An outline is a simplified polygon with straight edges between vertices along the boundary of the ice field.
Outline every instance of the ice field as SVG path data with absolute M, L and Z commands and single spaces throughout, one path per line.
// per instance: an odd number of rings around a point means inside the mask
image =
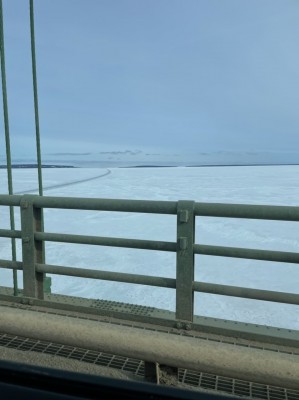
M 43 175 L 46 196 L 57 196 L 162 200 L 193 200 L 201 202 L 282 205 L 299 206 L 299 166 L 246 166 L 242 167 L 110 168 L 44 169 Z M 176 241 L 176 216 L 129 213 L 103 212 L 45 209 L 45 231 L 129 238 Z M 175 254 L 162 252 L 69 244 L 46 243 L 46 262 L 50 264 L 170 277 L 175 277 Z M 196 217 L 196 243 L 299 252 L 299 224 L 294 222 L 249 220 Z M 299 265 L 205 256 L 196 256 L 196 280 L 201 281 L 295 293 L 299 293 Z M 294 329 L 299 329 L 299 307 L 295 306 L 206 294 L 195 294 L 195 314 Z M 173 310 L 175 306 L 175 290 L 143 286 L 52 275 L 52 292 L 92 298 L 97 298 L 151 306 Z M 14 169 L 13 174 L 15 193 L 29 191 L 36 194 L 37 174 L 36 169 Z M 10 239 L 0 239 L 0 259 L 11 259 Z M 12 271 L 0 269 L 0 281 L 2 286 L 12 286 Z M 9 228 L 8 207 L 0 207 L 0 229 Z M 7 193 L 6 170 L 0 170 L 1 194 Z M 16 208 L 16 228 L 20 229 L 19 212 Z M 18 259 L 21 259 L 20 244 L 18 240 Z M 19 284 L 22 288 L 22 276 L 19 272 Z

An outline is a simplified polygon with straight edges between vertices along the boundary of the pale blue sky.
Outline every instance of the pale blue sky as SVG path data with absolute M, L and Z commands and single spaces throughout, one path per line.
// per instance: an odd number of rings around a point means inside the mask
M 162 151 L 174 152 L 234 150 L 239 151 L 290 151 L 299 148 L 299 0 L 35 0 L 36 44 L 42 143 L 43 154 L 58 152 L 96 152 L 121 149 L 158 149 Z M 29 2 L 24 0 L 3 0 L 10 125 L 13 151 L 17 156 L 29 154 L 34 138 L 29 19 Z

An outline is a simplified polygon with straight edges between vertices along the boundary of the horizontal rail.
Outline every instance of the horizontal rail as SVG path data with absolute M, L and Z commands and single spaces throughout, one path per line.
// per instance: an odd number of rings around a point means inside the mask
M 122 212 L 150 213 L 159 214 L 177 214 L 177 202 L 173 201 L 162 201 L 140 200 L 116 199 L 102 199 L 82 198 L 60 197 L 49 197 L 45 196 L 41 197 L 37 196 L 34 202 L 34 207 L 45 208 L 74 209 L 81 210 L 115 211 Z
M 219 295 L 229 296 L 249 299 L 266 301 L 282 303 L 289 304 L 299 305 L 299 294 L 280 292 L 271 291 L 258 289 L 254 289 L 232 286 L 201 282 L 194 282 L 193 287 L 194 291 Z
M 194 254 L 215 256 L 248 259 L 261 260 L 268 261 L 290 263 L 299 263 L 299 253 L 286 252 L 265 250 L 240 248 L 206 245 L 194 244 Z
M 140 275 L 124 273 L 120 273 L 108 271 L 101 271 L 90 269 L 77 268 L 60 266 L 56 265 L 40 264 L 36 264 L 36 271 L 42 273 L 46 273 L 60 275 L 79 277 L 86 278 L 104 280 L 136 284 L 176 289 L 176 280 L 171 278 L 157 277 Z
M 177 248 L 177 244 L 173 242 L 167 242 L 146 240 L 103 237 L 89 236 L 68 234 L 48 233 L 36 232 L 34 236 L 36 240 L 45 241 L 79 244 L 95 245 L 115 247 L 130 248 L 150 250 L 163 251 L 176 252 Z
M 16 230 L 0 229 L 0 237 L 5 238 L 15 238 L 20 239 L 21 237 L 21 232 L 20 230 Z
M 0 194 L 0 206 L 20 206 L 20 204 L 22 197 L 21 195 L 10 195 Z
M 69 209 L 88 210 L 111 211 L 164 214 L 176 214 L 177 210 L 177 201 L 171 201 L 136 200 L 120 199 L 102 199 L 82 198 L 41 196 L 33 195 L 34 199 L 34 206 L 41 208 L 54 208 Z M 299 221 L 299 207 L 291 206 L 277 206 L 261 205 L 239 204 L 211 203 L 203 203 L 197 202 L 195 205 L 195 216 L 202 216 L 253 219 L 274 220 Z M 23 195 L 0 195 L 0 205 L 9 206 L 20 206 Z
M 299 207 L 291 206 L 279 206 L 259 205 L 237 204 L 208 203 L 207 203 L 195 203 L 195 215 L 199 216 L 220 217 L 254 219 L 271 220 L 299 221 Z
M 15 270 L 23 270 L 23 264 L 22 262 L 14 261 L 4 260 L 0 259 L 0 268 Z

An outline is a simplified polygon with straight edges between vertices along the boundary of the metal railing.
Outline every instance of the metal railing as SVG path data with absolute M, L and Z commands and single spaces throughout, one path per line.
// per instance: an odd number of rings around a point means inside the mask
M 193 322 L 194 313 L 194 292 L 200 292 L 251 299 L 299 305 L 299 295 L 295 294 L 200 282 L 194 281 L 194 260 L 196 254 L 299 264 L 299 253 L 205 245 L 195 244 L 195 217 L 200 216 L 292 221 L 299 221 L 299 207 L 198 203 L 191 201 L 156 201 L 101 199 L 57 197 L 42 197 L 35 195 L 0 195 L 0 206 L 11 206 L 20 207 L 21 213 L 21 230 L 0 229 L 0 237 L 22 239 L 22 261 L 0 260 L 0 267 L 15 270 L 23 270 L 23 296 L 32 298 L 44 299 L 44 287 L 43 283 L 45 273 L 95 279 L 176 289 L 176 320 Z M 177 242 L 117 238 L 42 232 L 42 212 L 44 208 L 106 211 L 163 214 L 177 215 Z M 97 270 L 44 264 L 44 242 L 58 242 L 139 249 L 172 252 L 176 252 L 176 279 Z

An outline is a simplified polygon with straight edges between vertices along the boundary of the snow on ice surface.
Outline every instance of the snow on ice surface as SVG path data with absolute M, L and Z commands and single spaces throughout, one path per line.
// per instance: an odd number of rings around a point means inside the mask
M 161 200 L 176 200 L 183 199 L 206 202 L 281 205 L 299 206 L 299 166 L 252 167 L 148 168 L 111 169 L 111 173 L 101 178 L 78 183 L 74 182 L 106 174 L 107 169 L 44 169 L 43 174 L 45 188 L 68 183 L 73 184 L 45 190 L 44 194 L 50 196 L 86 197 Z M 45 209 L 45 231 L 105 236 L 172 241 L 176 241 L 176 217 L 160 215 Z M 158 276 L 175 277 L 175 254 L 140 250 L 53 243 L 46 243 L 47 263 Z M 299 252 L 298 222 L 249 220 L 197 217 L 196 230 L 196 243 Z M 203 256 L 196 256 L 196 280 L 208 282 L 288 292 L 298 294 L 299 267 L 295 264 L 288 264 Z M 295 329 L 299 329 L 298 306 L 195 293 L 195 314 Z M 174 310 L 175 306 L 175 290 L 59 276 L 52 276 L 52 292 L 139 304 Z M 35 169 L 18 169 L 13 171 L 15 192 L 27 191 L 36 187 L 37 178 Z M 10 239 L 0 239 L 0 259 L 11 259 Z M 0 207 L 0 228 L 10 227 L 7 207 Z M 1 270 L 1 285 L 12 286 L 11 271 Z M 1 170 L 0 178 L 5 188 L 5 171 Z M 16 227 L 20 226 L 18 209 L 16 211 Z M 23 278 L 19 274 L 20 287 Z M 21 253 L 18 246 L 18 260 Z

